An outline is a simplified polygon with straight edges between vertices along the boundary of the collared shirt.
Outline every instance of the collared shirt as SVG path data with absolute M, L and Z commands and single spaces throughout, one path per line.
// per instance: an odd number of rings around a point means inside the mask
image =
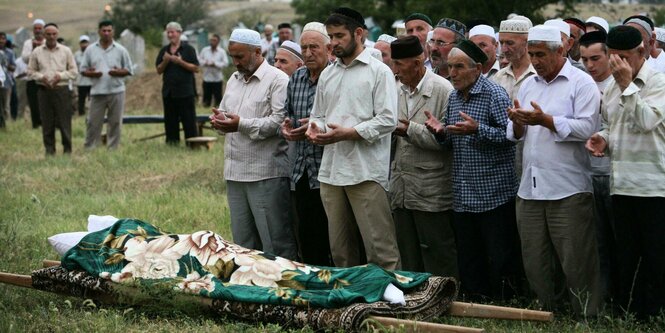
M 310 79 L 310 71 L 304 66 L 295 71 L 289 81 L 287 92 L 286 106 L 285 108 L 295 127 L 300 127 L 298 120 L 304 118 L 308 118 L 313 107 L 315 98 L 318 80 L 313 83 Z M 313 144 L 306 140 L 295 141 L 295 160 L 291 180 L 292 188 L 297 183 L 305 172 L 307 172 L 310 189 L 318 189 L 320 186 L 318 179 L 319 168 L 320 168 L 324 147 Z
M 493 65 L 487 73 L 483 73 L 482 75 L 488 79 L 494 76 L 501 68 L 498 60 L 495 60 L 494 64 Z
M 92 79 L 81 74 L 84 70 L 83 71 L 82 67 L 84 59 L 84 52 L 82 52 L 79 48 L 74 54 L 75 61 L 78 67 L 79 73 L 77 77 L 76 84 L 78 86 L 92 86 Z
M 510 101 L 504 89 L 481 75 L 470 89 L 468 100 L 465 100 L 463 93 L 456 90 L 451 94 L 445 116 L 444 123 L 449 126 L 465 120 L 460 117 L 460 112 L 464 112 L 478 123 L 478 129 L 476 133 L 471 135 L 449 135 L 444 133 L 443 137 L 437 138 L 441 144 L 448 146 L 452 145 L 453 153 L 453 191 L 454 195 L 453 208 L 456 212 L 465 212 L 478 213 L 488 211 L 514 199 L 517 188 L 514 164 L 515 144 L 506 138 L 507 109 L 510 105 Z
M 602 107 L 603 129 L 600 133 L 608 143 L 612 167 L 611 171 L 610 194 L 644 197 L 665 197 L 665 74 L 657 72 L 647 64 L 643 64 L 635 79 L 622 93 L 616 82 L 611 83 L 605 91 L 602 101 Z
M 182 98 L 196 95 L 195 88 L 195 79 L 194 74 L 181 66 L 172 62 L 169 62 L 163 72 L 163 76 L 162 97 Z M 175 55 L 180 55 L 183 60 L 191 64 L 199 65 L 195 49 L 188 44 L 181 43 L 179 48 L 176 50 Z M 155 66 L 157 66 L 163 61 L 163 57 L 165 53 L 171 54 L 170 49 L 171 45 L 165 45 L 160 51 L 156 60 Z
M 588 73 L 583 63 L 579 61 L 572 59 L 569 55 L 566 59 L 572 66 L 586 73 Z
M 646 60 L 650 67 L 655 70 L 660 72 L 664 72 L 665 74 L 665 52 L 661 49 L 657 57 L 650 57 Z
M 393 135 L 394 152 L 394 160 L 391 167 L 390 188 L 391 207 L 395 209 L 402 208 L 421 211 L 436 212 L 451 210 L 453 203 L 452 176 L 452 165 L 453 153 L 448 149 L 444 149 L 437 141 L 435 137 L 424 125 L 428 117 L 423 113 L 429 110 L 436 119 L 443 119 L 453 87 L 450 82 L 426 69 L 425 74 L 412 93 L 405 84 L 400 90 L 398 104 L 398 119 L 410 120 L 405 137 Z
M 33 50 L 33 39 L 29 39 L 24 42 L 21 53 L 21 57 L 26 64 L 30 63 L 29 62 L 30 56 Z M 42 40 L 42 46 L 45 42 L 45 40 Z
M 591 170 L 593 175 L 598 175 L 609 176 L 611 171 L 610 160 L 609 156 L 596 157 L 589 153 L 590 159 Z M 609 85 L 610 83 L 614 82 L 614 77 L 610 74 L 605 80 L 600 82 L 595 82 L 601 94 L 601 99 L 602 101 L 602 96 L 605 90 Z M 601 107 L 602 109 L 602 102 Z
M 227 54 L 223 48 L 219 46 L 213 51 L 211 46 L 204 47 L 199 55 L 199 62 L 201 65 L 203 74 L 202 78 L 204 82 L 220 82 L 224 80 L 222 70 L 229 65 L 229 62 Z M 210 62 L 210 66 L 206 64 Z
M 526 126 L 524 134 L 519 140 L 514 137 L 513 121 L 508 121 L 507 132 L 508 138 L 515 141 L 524 140 L 522 177 L 518 194 L 520 198 L 530 200 L 559 200 L 578 193 L 593 191 L 591 180 L 588 152 L 585 147 L 586 140 L 597 130 L 599 123 L 600 94 L 594 81 L 588 74 L 575 68 L 567 61 L 556 76 L 550 83 L 537 74 L 525 80 L 518 94 L 517 98 L 523 108 L 531 108 L 531 102 L 537 103 L 544 112 L 552 116 L 556 133 L 543 126 Z
M 67 86 L 70 80 L 77 78 L 78 70 L 72 53 L 69 48 L 61 44 L 57 43 L 53 49 L 47 48 L 46 44 L 39 46 L 31 53 L 28 68 L 29 73 L 32 80 L 36 80 L 38 84 L 43 85 L 39 81 L 46 77 L 50 80 L 56 73 L 61 77 L 57 85 L 60 86 Z
M 120 93 L 125 91 L 125 77 L 115 77 L 108 74 L 108 71 L 114 68 L 128 70 L 131 76 L 133 73 L 133 66 L 128 51 L 121 45 L 115 41 L 105 49 L 100 45 L 99 41 L 88 46 L 84 54 L 84 60 L 81 67 L 84 71 L 92 67 L 97 71 L 102 72 L 102 76 L 98 78 L 91 78 L 92 85 L 91 90 L 91 95 L 100 95 Z
M 511 105 L 516 97 L 519 90 L 521 86 L 525 79 L 533 75 L 537 74 L 534 67 L 529 62 L 529 66 L 526 71 L 523 72 L 521 76 L 516 78 L 512 68 L 512 64 L 510 64 L 502 69 L 501 69 L 494 75 L 490 79 L 505 89 L 510 99 Z
M 425 67 L 429 70 L 432 71 L 433 67 L 432 69 L 432 63 L 430 58 L 427 58 L 424 63 Z
M 287 143 L 277 132 L 285 116 L 284 108 L 289 77 L 280 70 L 271 66 L 264 60 L 247 81 L 241 73 L 236 72 L 229 78 L 226 90 L 219 107 L 221 111 L 239 115 L 240 119 L 238 131 L 225 134 L 224 160 L 224 176 L 226 180 L 248 182 L 280 177 L 289 177 L 287 150 Z
M 355 185 L 365 181 L 375 181 L 387 190 L 389 185 L 388 181 L 390 154 L 390 134 L 394 131 L 397 121 L 397 89 L 394 76 L 389 67 L 371 56 L 370 49 L 366 47 L 347 67 L 339 58 L 322 72 L 320 76 L 311 119 L 319 125 L 334 124 L 344 127 L 353 127 L 362 138 L 361 140 L 343 141 L 325 146 L 319 173 L 319 181 L 330 185 L 341 186 Z

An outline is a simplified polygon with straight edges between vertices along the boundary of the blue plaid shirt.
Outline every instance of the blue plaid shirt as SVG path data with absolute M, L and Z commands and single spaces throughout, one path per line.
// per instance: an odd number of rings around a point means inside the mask
M 507 93 L 502 87 L 490 81 L 481 75 L 470 90 L 469 99 L 465 101 L 463 93 L 456 90 L 450 95 L 448 108 L 444 116 L 444 124 L 449 125 L 464 121 L 458 113 L 464 112 L 478 123 L 478 132 L 471 135 L 449 135 L 445 133 L 437 138 L 440 144 L 453 147 L 453 209 L 457 212 L 466 212 L 479 213 L 493 209 L 515 198 L 517 190 L 517 182 L 514 165 L 515 148 L 513 143 L 506 138 L 507 116 L 507 109 L 511 104 Z
M 318 80 L 315 82 L 310 82 L 310 78 L 309 70 L 303 66 L 294 72 L 289 81 L 287 89 L 287 96 L 285 108 L 295 127 L 300 127 L 299 119 L 309 117 L 313 106 Z M 307 171 L 310 189 L 318 189 L 320 186 L 318 179 L 318 174 L 323 153 L 323 146 L 314 145 L 306 140 L 296 141 L 296 155 L 291 179 L 292 189 L 306 170 Z

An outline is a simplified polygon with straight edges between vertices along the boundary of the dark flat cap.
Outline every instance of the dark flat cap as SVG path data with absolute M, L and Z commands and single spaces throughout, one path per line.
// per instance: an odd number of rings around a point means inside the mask
M 414 57 L 419 55 L 423 53 L 423 50 L 419 40 L 416 36 L 411 35 L 407 36 L 403 36 L 394 41 L 390 44 L 391 50 L 391 59 L 402 59 Z
M 454 19 L 448 18 L 444 18 L 438 21 L 436 28 L 444 28 L 452 31 L 461 36 L 461 37 L 465 37 L 467 30 L 466 26 L 462 23 Z
M 339 7 L 332 11 L 331 15 L 339 15 L 347 18 L 353 21 L 362 27 L 366 29 L 365 21 L 362 15 L 362 14 L 357 11 L 347 7 Z
M 608 48 L 619 50 L 629 50 L 633 49 L 637 47 L 641 44 L 642 40 L 642 35 L 637 28 L 625 25 L 621 25 L 615 27 L 611 29 L 607 36 L 607 44 Z
M 424 21 L 430 25 L 431 26 L 433 25 L 431 20 L 427 15 L 420 13 L 411 13 L 404 21 L 404 23 L 406 23 L 413 20 L 420 20 Z
M 488 59 L 487 55 L 474 43 L 468 40 L 464 39 L 454 46 L 459 49 L 476 62 L 482 64 L 484 64 Z
M 582 35 L 579 42 L 580 44 L 581 45 L 586 47 L 592 44 L 599 43 L 607 44 L 607 35 L 603 29 L 591 32 Z
M 282 23 L 280 24 L 279 24 L 277 28 L 278 28 L 278 30 L 285 28 L 289 28 L 290 29 L 292 28 L 290 24 L 291 23 Z
M 564 20 L 566 23 L 574 25 L 583 31 L 586 32 L 586 23 L 577 18 L 571 17 L 568 18 L 564 19 Z

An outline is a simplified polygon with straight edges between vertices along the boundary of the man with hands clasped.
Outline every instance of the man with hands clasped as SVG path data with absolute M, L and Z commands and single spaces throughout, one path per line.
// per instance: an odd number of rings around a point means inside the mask
M 658 314 L 665 306 L 665 243 L 662 238 L 665 233 L 665 161 L 665 75 L 652 68 L 644 58 L 646 51 L 640 31 L 634 27 L 623 25 L 611 29 L 606 40 L 610 57 L 609 62 L 614 81 L 606 89 L 602 99 L 602 129 L 588 140 L 586 146 L 594 156 L 609 155 L 611 163 L 610 191 L 615 219 L 615 232 L 620 285 L 618 301 L 620 305 L 642 317 Z
M 590 162 L 583 143 L 598 129 L 600 94 L 595 83 L 589 75 L 571 65 L 565 57 L 560 30 L 550 26 L 537 26 L 530 29 L 528 35 L 528 52 L 537 74 L 526 79 L 519 90 L 513 108 L 508 109 L 509 121 L 506 132 L 508 138 L 514 141 L 524 140 L 522 177 L 516 201 L 517 224 L 521 240 L 525 272 L 530 285 L 543 306 L 551 308 L 567 294 L 575 312 L 596 315 L 600 305 L 599 280 L 599 265 L 596 238 L 593 220 L 593 191 L 590 174 Z M 557 289 L 560 268 L 565 276 L 565 292 Z

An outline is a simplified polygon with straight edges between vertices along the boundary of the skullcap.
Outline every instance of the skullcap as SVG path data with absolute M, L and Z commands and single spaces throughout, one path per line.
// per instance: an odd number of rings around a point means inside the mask
M 308 22 L 303 28 L 302 33 L 306 32 L 307 31 L 311 31 L 319 33 L 324 36 L 327 43 L 330 42 L 330 38 L 328 35 L 326 28 L 324 24 L 319 22 Z
M 467 31 L 466 26 L 462 23 L 454 19 L 448 18 L 444 18 L 438 21 L 436 28 L 442 28 L 450 30 L 462 37 L 465 37 L 466 31 Z
M 474 43 L 468 40 L 464 39 L 455 45 L 455 49 L 456 48 L 460 50 L 472 59 L 477 63 L 484 64 L 488 59 L 486 54 Z
M 499 32 L 502 33 L 528 34 L 530 28 L 532 27 L 530 22 L 522 20 L 511 19 L 502 21 L 501 20 Z
M 659 42 L 661 42 L 665 43 L 665 29 L 657 27 L 655 28 L 656 38 Z
M 33 26 L 36 25 L 43 25 L 41 26 L 45 25 L 45 21 L 42 19 L 35 19 L 33 22 Z
M 570 37 L 570 26 L 564 21 L 560 19 L 552 19 L 544 22 L 545 27 L 546 26 L 551 26 L 557 28 L 560 32 L 565 34 L 568 37 Z
M 482 35 L 489 36 L 495 39 L 495 35 L 494 28 L 488 25 L 481 24 L 474 27 L 469 31 L 469 38 L 470 38 L 477 35 Z
M 396 40 L 397 38 L 394 37 L 390 35 L 384 34 L 383 34 L 379 36 L 376 42 L 376 43 L 380 42 L 384 42 L 390 44 Z
M 608 48 L 619 50 L 630 50 L 635 48 L 639 46 L 642 42 L 642 36 L 638 29 L 632 26 L 624 25 L 613 27 L 608 34 L 607 40 L 607 44 Z
M 283 41 L 279 48 L 284 50 L 292 54 L 301 60 L 303 60 L 302 51 L 300 46 L 296 43 L 289 40 Z
M 539 25 L 529 29 L 528 35 L 528 41 L 551 42 L 561 42 L 561 33 L 560 29 L 554 26 L 544 25 Z
M 394 40 L 394 41 L 390 43 L 391 51 L 391 59 L 402 59 L 415 57 L 423 53 L 423 50 L 419 40 L 416 36 L 411 35 L 407 36 L 403 36 Z
M 609 26 L 608 22 L 604 19 L 600 17 L 596 16 L 590 16 L 586 21 L 587 24 L 592 23 L 602 27 L 605 31 L 606 34 L 609 30 Z
M 259 33 L 253 30 L 240 28 L 232 31 L 231 35 L 228 42 L 233 42 L 238 43 L 255 46 L 261 46 L 261 38 Z
M 79 38 L 79 42 L 88 41 L 88 43 L 90 39 L 89 36 L 84 34 L 85 35 L 81 35 Z
M 432 21 L 427 15 L 420 13 L 411 13 L 404 21 L 404 23 L 406 23 L 413 20 L 421 20 L 427 23 L 431 26 L 432 26 Z

